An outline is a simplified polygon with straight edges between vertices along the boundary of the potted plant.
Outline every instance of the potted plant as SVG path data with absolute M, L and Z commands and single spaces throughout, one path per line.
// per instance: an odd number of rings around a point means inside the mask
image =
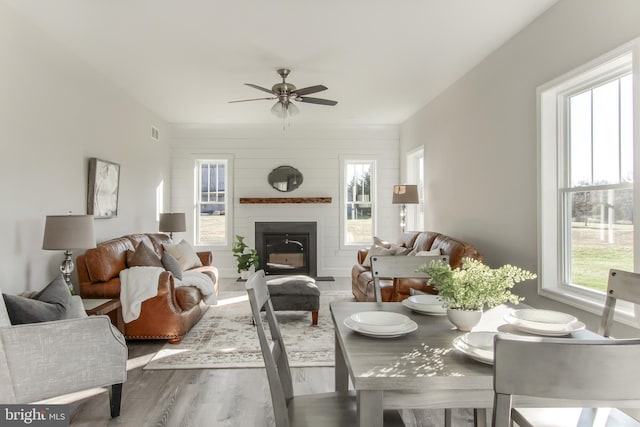
M 242 279 L 247 279 L 252 266 L 255 269 L 259 268 L 259 258 L 256 250 L 251 248 L 244 243 L 244 237 L 236 234 L 236 240 L 232 247 L 233 254 L 237 261 L 237 270 L 240 274 Z
M 469 258 L 463 258 L 461 268 L 451 269 L 449 264 L 440 260 L 435 260 L 430 263 L 420 266 L 416 271 L 428 273 L 430 280 L 447 310 L 448 319 L 461 330 L 468 331 L 479 322 L 484 307 L 491 308 L 507 302 L 517 304 L 524 299 L 512 293 L 511 289 L 516 283 L 536 278 L 536 274 L 508 264 L 498 268 L 494 269 L 477 260 Z

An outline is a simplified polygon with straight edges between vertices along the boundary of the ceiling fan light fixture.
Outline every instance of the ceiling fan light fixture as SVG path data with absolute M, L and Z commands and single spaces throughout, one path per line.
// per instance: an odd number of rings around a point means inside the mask
M 291 103 L 284 103 L 278 100 L 271 109 L 272 113 L 279 118 L 284 119 L 298 114 L 299 112 L 298 107 Z
M 287 113 L 286 108 L 282 102 L 278 101 L 272 106 L 271 111 L 272 113 L 279 118 L 285 118 L 287 117 Z
M 299 113 L 299 109 L 296 105 L 292 103 L 288 103 L 287 106 L 287 108 L 289 116 L 294 116 L 298 114 Z

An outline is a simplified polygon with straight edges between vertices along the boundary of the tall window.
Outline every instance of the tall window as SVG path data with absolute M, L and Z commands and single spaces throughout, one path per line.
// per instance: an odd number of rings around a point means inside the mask
M 424 151 L 422 147 L 407 154 L 407 183 L 417 185 L 419 198 L 419 204 L 412 204 L 407 206 L 407 230 L 424 230 Z
M 375 161 L 354 161 L 346 160 L 344 163 L 343 182 L 344 186 L 344 245 L 361 244 L 367 244 L 371 242 L 373 238 L 375 227 L 375 190 Z
M 609 58 L 602 59 L 539 89 L 540 121 L 541 243 L 540 248 L 542 293 L 586 309 L 601 304 L 610 268 L 634 271 L 634 212 L 639 199 L 634 196 L 634 133 L 639 123 L 634 123 L 633 104 L 634 93 L 632 67 L 632 54 L 628 46 L 626 51 L 612 53 Z
M 227 191 L 227 160 L 201 160 L 197 162 L 198 176 L 198 183 L 197 187 L 199 191 L 197 198 L 196 208 L 197 212 L 197 238 L 198 244 L 222 245 L 227 245 Z
M 562 222 L 565 240 L 563 246 L 566 258 L 570 260 L 564 267 L 564 278 L 566 283 L 604 291 L 606 287 L 606 279 L 610 267 L 633 271 L 633 115 L 631 74 L 627 73 L 608 82 L 596 85 L 578 93 L 567 96 L 569 172 L 567 186 L 559 189 L 566 210 Z

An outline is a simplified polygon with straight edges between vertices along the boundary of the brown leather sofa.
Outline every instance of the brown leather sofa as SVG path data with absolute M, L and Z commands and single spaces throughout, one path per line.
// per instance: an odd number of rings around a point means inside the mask
M 198 321 L 208 308 L 199 289 L 194 286 L 174 287 L 174 277 L 169 271 L 161 272 L 158 282 L 158 295 L 142 303 L 140 315 L 136 320 L 124 324 L 124 334 L 127 339 L 166 339 L 173 343 L 179 343 L 182 338 Z M 133 250 L 142 242 L 152 248 L 161 257 L 164 251 L 162 243 L 172 243 L 170 237 L 164 234 L 132 234 L 100 243 L 94 249 L 90 249 L 76 259 L 78 273 L 80 294 L 82 298 L 120 298 L 120 271 L 127 268 L 126 258 L 127 250 Z M 197 252 L 203 266 L 192 269 L 206 274 L 213 280 L 216 296 L 219 292 L 218 269 L 212 265 L 213 257 L 212 252 Z
M 423 232 L 412 231 L 403 233 L 398 240 L 397 245 L 406 248 L 412 248 L 414 252 L 435 250 L 439 248 L 442 255 L 448 255 L 451 268 L 458 268 L 461 264 L 462 258 L 467 257 L 477 259 L 484 262 L 484 256 L 473 246 L 463 241 L 435 232 L 427 231 Z M 382 301 L 401 301 L 409 297 L 411 288 L 424 292 L 435 294 L 436 290 L 427 284 L 425 279 L 415 278 L 397 278 L 395 279 L 380 279 Z M 357 301 L 375 301 L 373 279 L 370 268 L 363 265 L 370 248 L 363 248 L 357 252 L 357 262 L 352 269 L 352 292 Z

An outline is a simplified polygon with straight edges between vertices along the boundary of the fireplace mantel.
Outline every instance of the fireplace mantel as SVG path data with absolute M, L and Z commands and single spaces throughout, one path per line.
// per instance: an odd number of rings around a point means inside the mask
M 238 199 L 240 204 L 293 204 L 316 203 L 332 203 L 332 197 L 300 197 L 296 198 L 288 197 L 262 197 L 242 198 Z

